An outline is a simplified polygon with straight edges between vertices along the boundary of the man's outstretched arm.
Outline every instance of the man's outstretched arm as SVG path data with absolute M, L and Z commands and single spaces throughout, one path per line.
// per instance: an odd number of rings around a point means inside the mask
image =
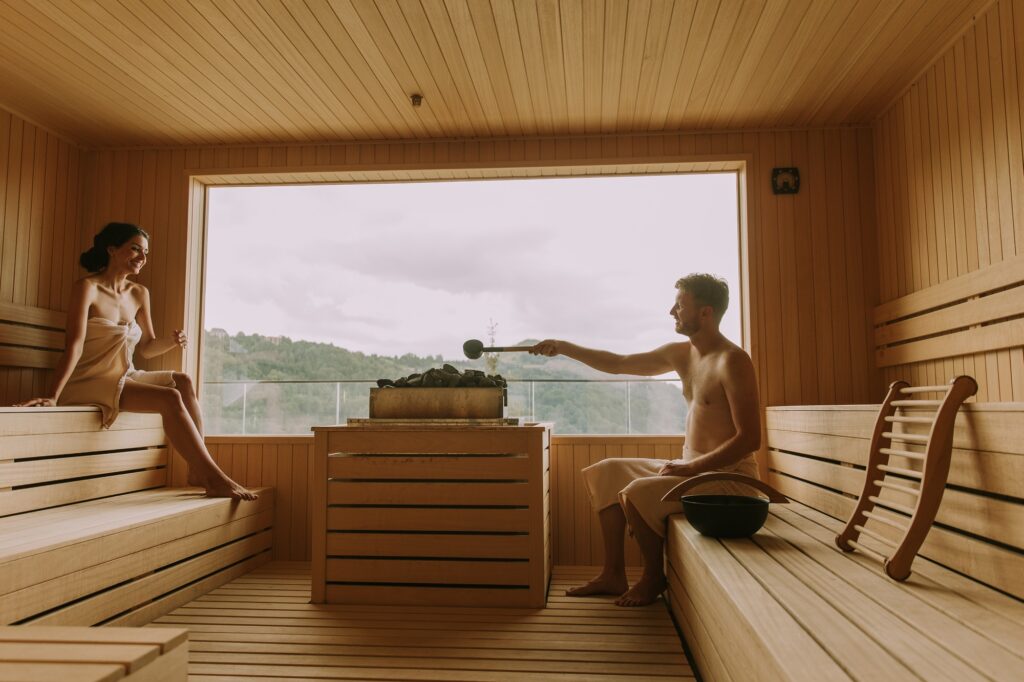
M 635 354 L 623 355 L 601 350 L 591 349 L 561 340 L 549 339 L 536 344 L 529 353 L 551 357 L 561 355 L 574 359 L 600 371 L 612 374 L 628 374 L 642 376 L 653 376 L 674 371 L 673 355 L 679 353 L 686 344 L 680 343 L 667 344 L 649 352 Z

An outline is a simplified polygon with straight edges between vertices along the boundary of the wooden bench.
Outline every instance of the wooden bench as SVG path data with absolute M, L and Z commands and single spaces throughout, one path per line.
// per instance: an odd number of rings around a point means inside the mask
M 91 407 L 61 408 L 0 408 L 0 624 L 67 625 L 140 625 L 269 560 L 273 511 L 273 489 L 260 489 L 257 502 L 241 502 L 203 497 L 201 489 L 166 488 L 169 451 L 158 415 L 122 413 L 109 431 L 99 429 L 99 410 Z
M 1019 679 L 1024 666 L 1024 540 L 1024 447 L 1021 436 L 1024 405 L 972 404 L 958 416 L 949 483 L 935 523 L 905 583 L 889 580 L 875 560 L 859 552 L 847 554 L 837 548 L 834 541 L 857 502 L 877 406 L 778 407 L 768 409 L 768 482 L 794 500 L 790 505 L 773 505 L 766 526 L 751 539 L 718 540 L 701 536 L 680 516 L 670 519 L 667 550 L 670 605 L 706 680 Z M 889 549 L 867 537 L 863 542 L 879 551 Z
M 0 627 L 0 682 L 119 682 L 184 682 L 187 678 L 188 649 L 187 630 L 176 628 L 107 628 L 97 629 L 74 627 Z

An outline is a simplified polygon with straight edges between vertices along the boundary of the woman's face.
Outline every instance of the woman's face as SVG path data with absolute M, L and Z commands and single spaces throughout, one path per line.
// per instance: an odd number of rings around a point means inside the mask
M 110 259 L 108 269 L 113 270 L 127 271 L 129 275 L 138 274 L 146 263 L 148 254 L 148 240 L 139 234 L 131 238 L 119 247 L 109 247 Z

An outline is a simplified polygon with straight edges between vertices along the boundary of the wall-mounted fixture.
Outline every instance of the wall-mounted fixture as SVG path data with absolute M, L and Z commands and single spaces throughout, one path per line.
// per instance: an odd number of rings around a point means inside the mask
M 413 107 L 417 107 L 421 106 L 423 100 L 423 96 L 419 94 L 413 94 L 410 96 L 410 100 Z
M 799 169 L 794 167 L 777 167 L 772 169 L 771 181 L 773 194 L 795 194 L 799 192 L 800 180 Z

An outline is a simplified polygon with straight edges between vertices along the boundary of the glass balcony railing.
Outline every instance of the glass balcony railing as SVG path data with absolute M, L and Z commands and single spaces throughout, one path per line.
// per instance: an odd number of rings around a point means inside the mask
M 552 379 L 509 380 L 505 415 L 526 420 L 554 422 L 554 432 L 564 434 L 673 434 L 685 431 L 686 404 L 682 396 L 680 381 L 671 379 L 619 379 L 597 380 Z M 377 382 L 368 380 L 262 381 L 205 381 L 200 392 L 207 434 L 308 434 L 311 426 L 346 423 L 347 418 L 368 418 L 369 391 Z

